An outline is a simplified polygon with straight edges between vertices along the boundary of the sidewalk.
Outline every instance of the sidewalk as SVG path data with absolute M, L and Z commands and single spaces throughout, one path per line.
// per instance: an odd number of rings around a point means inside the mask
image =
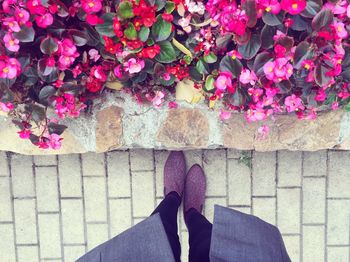
M 19 262 L 58 261 L 71 262 L 95 246 L 136 224 L 148 216 L 162 199 L 163 193 L 163 167 L 168 151 L 132 150 L 130 151 L 116 151 L 104 154 L 94 154 L 36 157 L 0 152 L 0 262 Z M 317 262 L 350 262 L 350 151 L 289 152 L 285 151 L 263 153 L 251 152 L 241 152 L 222 149 L 220 150 L 202 150 L 186 152 L 188 167 L 195 162 L 203 165 L 207 176 L 208 187 L 204 213 L 212 221 L 214 204 L 218 204 L 253 214 L 279 227 L 292 261 Z M 183 250 L 183 261 L 187 261 L 188 247 L 188 234 L 180 213 L 179 226 Z

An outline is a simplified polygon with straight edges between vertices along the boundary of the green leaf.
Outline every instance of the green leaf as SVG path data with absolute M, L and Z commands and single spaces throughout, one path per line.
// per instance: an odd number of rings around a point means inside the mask
M 299 44 L 296 48 L 294 56 L 294 68 L 298 69 L 302 68 L 301 67 L 302 62 L 310 56 L 310 45 L 308 42 L 304 41 L 300 43 Z
M 276 44 L 280 44 L 281 46 L 285 47 L 287 51 L 290 51 L 291 49 L 294 45 L 294 38 L 289 36 L 282 36 L 284 37 L 280 37 L 276 42 Z
M 161 63 L 169 63 L 173 62 L 176 58 L 175 50 L 171 43 L 168 41 L 164 41 L 157 43 L 160 47 L 161 51 L 160 52 L 155 58 L 155 60 Z
M 158 15 L 157 18 L 157 22 L 153 24 L 152 29 L 152 34 L 156 42 L 163 41 L 167 39 L 170 35 L 171 34 L 172 24 L 162 19 L 161 15 Z
M 344 108 L 346 112 L 350 112 L 350 102 L 346 105 L 345 106 Z
M 312 18 L 320 11 L 323 4 L 322 0 L 309 0 L 305 3 L 307 3 L 306 7 L 300 15 L 307 18 Z
M 71 35 L 72 36 L 74 41 L 77 46 L 83 46 L 87 44 L 89 39 L 89 35 L 84 31 L 75 29 L 71 29 L 69 30 L 68 31 L 69 35 Z
M 25 106 L 25 110 L 32 113 L 32 119 L 37 123 L 41 122 L 42 121 L 46 118 L 46 114 L 45 109 L 41 106 L 34 104 L 28 104 Z
M 190 66 L 189 69 L 189 74 L 192 80 L 196 82 L 198 82 L 202 80 L 202 74 L 199 73 L 195 66 Z
M 275 15 L 269 12 L 264 12 L 263 16 L 262 17 L 264 23 L 271 26 L 276 26 L 282 24 L 284 17 L 284 12 L 282 11 L 277 15 Z
M 87 23 L 81 23 L 82 29 L 83 27 L 85 34 L 89 37 L 87 38 L 88 40 L 87 45 L 96 47 L 100 42 L 100 36 L 98 32 L 90 25 Z
M 48 37 L 44 38 L 40 45 L 40 49 L 42 53 L 49 55 L 53 54 L 54 53 L 58 50 L 58 45 L 56 41 L 51 37 Z
M 47 85 L 40 90 L 39 95 L 39 99 L 40 103 L 46 106 L 50 104 L 50 103 L 49 99 L 56 93 L 57 89 L 55 87 L 48 85 Z
M 242 4 L 243 10 L 245 10 L 247 17 L 248 15 L 248 20 L 247 27 L 252 28 L 256 25 L 257 21 L 257 11 L 256 0 L 247 0 Z
M 152 0 L 154 1 L 156 6 L 157 6 L 157 11 L 159 11 L 164 8 L 166 4 L 166 0 L 154 0 L 156 1 Z
M 310 22 L 306 20 L 307 19 L 299 15 L 294 15 L 293 18 L 293 22 L 295 22 L 291 25 L 291 29 L 295 30 L 296 31 L 304 31 L 310 28 L 310 32 L 312 30 L 310 26 Z
M 212 75 L 208 75 L 205 82 L 205 91 L 210 91 L 214 89 L 215 88 L 214 85 L 215 80 L 213 76 Z
M 132 40 L 136 40 L 137 38 L 137 32 L 134 25 L 132 25 L 134 24 L 130 22 L 129 21 L 128 26 L 124 31 L 124 35 L 128 38 L 126 39 Z
M 205 62 L 210 64 L 211 63 L 215 63 L 217 60 L 217 56 L 212 52 L 211 51 L 208 55 L 204 55 L 203 58 Z
M 320 63 L 318 63 L 315 68 L 314 74 L 315 82 L 321 87 L 323 87 L 327 85 L 331 79 L 329 76 L 326 76 L 326 72 L 328 71 L 326 67 L 325 67 Z
M 232 73 L 232 76 L 237 78 L 240 74 L 242 70 L 242 66 L 241 62 L 237 59 L 233 59 L 229 56 L 225 56 L 220 62 L 219 69 L 221 72 L 228 72 Z
M 165 5 L 165 9 L 166 13 L 170 14 L 171 13 L 174 11 L 175 7 L 175 3 L 171 1 L 167 1 Z
M 209 67 L 207 63 L 202 59 L 199 59 L 196 65 L 196 68 L 199 73 L 204 74 L 208 73 L 209 71 Z
M 246 59 L 252 59 L 258 52 L 261 46 L 261 40 L 260 35 L 254 34 L 253 34 L 247 44 L 239 46 L 238 49 L 239 53 Z
M 150 33 L 150 29 L 144 26 L 142 27 L 141 28 L 138 34 L 139 39 L 143 42 L 146 42 L 148 38 Z
M 119 4 L 118 12 L 118 16 L 124 19 L 126 19 L 134 17 L 133 8 L 133 6 L 131 2 L 127 1 L 124 1 Z
M 253 66 L 253 71 L 257 74 L 255 75 L 260 76 L 264 74 L 263 70 L 263 66 L 268 62 L 273 60 L 273 55 L 269 52 L 261 52 L 263 53 L 259 53 L 255 58 Z
M 48 130 L 49 134 L 55 134 L 60 135 L 64 132 L 67 127 L 67 126 L 61 124 L 57 124 L 57 123 L 52 122 L 48 124 Z
M 56 67 L 51 67 L 47 66 L 47 62 L 48 60 L 47 58 L 43 58 L 38 61 L 38 65 L 37 69 L 39 74 L 43 76 L 46 76 L 50 75 L 55 68 Z
M 170 78 L 167 82 L 162 76 L 160 79 L 160 83 L 164 86 L 172 86 L 170 85 L 174 84 L 175 80 L 175 78 L 171 73 Z
M 24 42 L 33 42 L 34 40 L 35 35 L 35 31 L 34 31 L 33 27 L 31 27 L 23 26 L 19 32 L 15 32 L 14 35 L 14 37 L 18 39 L 19 41 Z
M 98 33 L 102 36 L 104 35 L 105 36 L 111 37 L 115 36 L 115 33 L 113 27 L 113 19 L 115 18 L 115 14 L 113 13 L 107 13 L 101 16 L 101 17 L 104 21 L 105 22 L 101 24 L 97 24 L 95 27 Z
M 265 25 L 262 30 L 261 33 L 262 47 L 266 49 L 273 47 L 274 43 L 273 36 L 276 34 L 277 28 L 272 26 L 266 25 Z
M 332 23 L 334 16 L 331 10 L 327 9 L 324 9 L 322 10 L 316 14 L 312 21 L 312 28 L 317 31 L 318 31 L 324 27 L 330 27 L 328 26 Z

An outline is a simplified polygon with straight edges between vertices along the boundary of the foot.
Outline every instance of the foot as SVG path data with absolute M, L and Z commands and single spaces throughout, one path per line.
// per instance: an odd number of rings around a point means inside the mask
M 184 212 L 186 215 L 186 212 L 193 208 L 196 209 L 200 214 L 202 211 L 203 207 L 205 198 L 206 186 L 206 178 L 203 170 L 198 164 L 194 164 L 190 169 L 187 174 L 185 183 L 184 206 Z
M 179 151 L 172 151 L 169 155 L 164 167 L 164 192 L 166 196 L 169 193 L 174 191 L 177 192 L 180 197 L 182 197 L 183 193 L 186 174 L 186 167 L 185 158 L 183 152 Z

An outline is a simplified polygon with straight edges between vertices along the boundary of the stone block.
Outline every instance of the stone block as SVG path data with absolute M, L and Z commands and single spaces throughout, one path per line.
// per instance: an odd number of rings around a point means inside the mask
M 36 174 L 35 178 L 36 182 L 37 204 L 37 208 L 38 212 L 50 212 L 59 211 L 58 189 L 57 167 L 36 167 Z
M 130 177 L 129 158 L 129 152 L 125 151 L 114 151 L 107 154 L 107 160 L 108 182 L 108 193 L 109 197 L 130 197 L 131 195 Z
M 39 234 L 40 246 L 40 254 L 41 258 L 56 258 L 61 257 L 61 246 L 60 229 L 59 214 L 39 214 L 38 217 Z
M 303 223 L 325 223 L 325 213 L 326 191 L 326 180 L 324 177 L 316 178 L 311 178 L 305 177 L 303 180 Z
M 225 196 L 227 193 L 226 185 L 227 181 L 226 158 L 226 150 L 205 150 L 203 156 L 203 168 L 206 175 L 207 182 L 207 186 L 206 195 L 209 196 Z
M 325 261 L 325 238 L 324 240 L 325 232 L 325 227 L 323 226 L 303 226 L 303 261 Z M 334 260 L 329 260 L 332 261 L 336 261 Z
M 149 216 L 153 211 L 155 207 L 155 197 L 154 192 L 155 194 L 154 183 L 154 173 L 151 171 L 144 171 L 140 172 L 132 172 L 132 190 L 133 212 L 133 217 L 142 217 Z
M 130 151 L 130 157 L 131 171 L 145 171 L 154 170 L 153 155 L 153 150 L 143 149 L 134 149 Z
M 326 176 L 327 174 L 327 151 L 325 150 L 319 150 L 321 151 L 311 152 L 304 152 L 303 163 L 303 173 L 304 177 L 309 176 Z
M 2 261 L 11 262 L 15 262 L 16 260 L 15 248 L 14 241 L 14 237 L 13 224 L 0 224 L 0 252 Z
M 108 240 L 108 225 L 106 224 L 87 224 L 87 243 L 88 251 L 94 248 L 99 245 Z
M 84 189 L 85 211 L 86 222 L 107 222 L 107 212 L 106 185 L 106 181 L 104 177 L 84 177 L 83 179 Z
M 328 206 L 327 210 L 328 210 L 327 218 L 328 222 L 327 229 L 327 245 L 349 245 L 349 237 L 350 231 L 349 233 L 350 223 L 350 200 L 328 200 Z
M 277 189 L 277 224 L 279 228 L 282 233 L 287 234 L 300 233 L 300 207 L 301 203 L 300 202 L 300 191 L 299 187 L 294 189 Z
M 83 176 L 104 176 L 106 175 L 105 168 L 104 154 L 102 153 L 98 154 L 94 153 L 84 153 L 86 154 L 82 154 L 82 164 Z
M 84 255 L 86 251 L 85 250 L 85 245 L 77 245 L 75 246 L 64 246 L 64 261 L 70 262 L 71 261 L 75 261 L 83 255 Z
M 252 175 L 253 193 L 252 191 L 253 196 L 276 196 L 276 152 L 266 152 L 262 153 L 258 152 L 253 152 L 253 157 L 252 162 L 253 170 Z
M 13 220 L 12 213 L 12 204 L 10 190 L 10 186 L 9 177 L 0 177 L 0 222 L 8 222 Z
M 279 151 L 278 154 L 278 186 L 281 187 L 286 187 L 301 186 L 302 166 L 302 152 L 297 151 L 293 152 L 287 151 Z
M 258 198 L 254 198 L 253 196 L 253 205 L 252 209 L 253 211 L 253 215 L 254 215 L 269 223 L 273 225 L 276 225 L 276 199 L 275 197 L 271 198 L 264 198 L 266 197 Z
M 14 197 L 35 197 L 34 186 L 34 181 L 32 165 L 33 165 L 31 156 L 16 155 L 12 155 L 11 160 L 11 167 L 13 194 Z
M 234 159 L 228 159 L 228 197 L 228 201 L 229 205 L 246 205 L 251 206 L 251 172 L 250 168 L 243 163 L 239 163 L 239 161 Z M 215 170 L 213 174 L 216 174 Z
M 16 244 L 38 244 L 37 233 L 37 225 L 36 214 L 35 199 L 30 199 L 20 200 L 14 199 L 14 211 L 16 230 Z
M 329 154 L 329 170 L 328 177 L 329 175 L 328 184 L 328 197 L 350 198 L 350 160 L 349 162 L 350 156 L 350 151 L 330 151 Z
M 34 246 L 18 246 L 17 248 L 18 258 L 18 262 L 36 262 L 40 261 L 39 258 L 39 247 L 36 245 L 32 245 Z
M 83 203 L 81 199 L 62 199 L 61 202 L 62 225 L 63 237 L 63 244 L 84 244 L 85 242 L 84 230 L 83 207 Z
M 58 168 L 60 187 L 60 193 L 61 197 L 82 197 L 82 177 L 80 166 L 80 160 L 79 155 L 75 154 L 76 155 L 60 155 L 58 160 L 58 164 L 59 168 Z
M 109 201 L 110 215 L 110 234 L 112 237 L 115 236 L 128 229 L 132 226 L 132 218 L 131 213 L 132 215 L 131 204 L 131 199 L 110 199 Z

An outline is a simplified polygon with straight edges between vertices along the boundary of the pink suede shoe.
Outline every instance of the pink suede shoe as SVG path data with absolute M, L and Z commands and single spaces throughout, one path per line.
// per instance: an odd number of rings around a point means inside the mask
M 194 164 L 190 169 L 187 174 L 185 183 L 184 204 L 184 214 L 189 210 L 192 208 L 196 209 L 200 214 L 202 211 L 205 199 L 206 185 L 206 178 L 203 170 L 198 164 Z
M 182 197 L 183 192 L 184 188 L 186 173 L 186 165 L 185 158 L 183 152 L 179 151 L 172 151 L 169 155 L 164 167 L 164 194 L 166 195 L 169 193 L 174 191 L 177 192 L 180 197 Z

